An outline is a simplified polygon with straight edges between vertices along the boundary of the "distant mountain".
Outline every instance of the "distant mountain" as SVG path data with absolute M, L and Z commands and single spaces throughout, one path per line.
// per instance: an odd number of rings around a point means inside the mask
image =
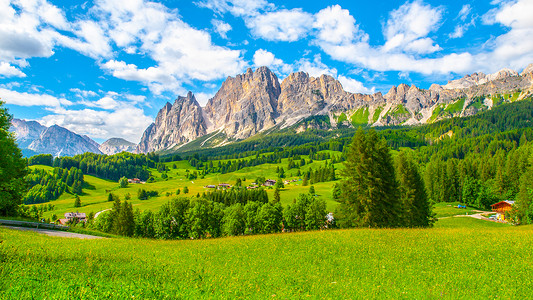
M 99 150 L 103 153 L 109 155 L 111 155 L 122 152 L 134 152 L 137 145 L 126 140 L 121 138 L 111 138 L 106 141 L 99 146 Z
M 171 151 L 197 139 L 194 144 L 215 146 L 250 137 L 260 132 L 293 126 L 297 132 L 318 126 L 322 129 L 326 126 L 333 128 L 363 125 L 378 126 L 411 125 L 430 123 L 446 118 L 472 115 L 490 108 L 499 103 L 521 100 L 533 93 L 533 63 L 520 73 L 506 68 L 494 74 L 475 73 L 441 86 L 434 83 L 428 90 L 402 84 L 392 87 L 384 96 L 380 92 L 369 95 L 345 92 L 339 80 L 327 75 L 314 78 L 303 72 L 292 73 L 280 83 L 277 76 L 266 67 L 261 67 L 253 71 L 249 68 L 246 73 L 235 77 L 228 77 L 214 97 L 210 99 L 204 108 L 200 107 L 190 91 L 186 97 L 178 97 L 174 104 L 167 103 L 159 112 L 154 123 L 147 128 L 136 151 L 142 153 L 157 151 Z M 327 117 L 327 122 L 319 124 L 315 122 L 301 122 L 307 118 L 321 115 Z
M 34 121 L 28 121 L 17 119 L 13 119 L 12 126 L 10 130 L 14 132 L 19 146 L 23 151 L 23 155 L 46 154 L 51 154 L 55 156 L 72 156 L 89 152 L 101 154 L 97 143 L 86 136 L 81 136 L 72 132 L 65 128 L 55 125 L 48 127 L 42 125 Z

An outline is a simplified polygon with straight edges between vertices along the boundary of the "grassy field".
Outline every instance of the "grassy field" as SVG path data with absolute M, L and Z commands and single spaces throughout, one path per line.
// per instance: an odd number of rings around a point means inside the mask
M 29 232 L 0 228 L 0 299 L 105 299 L 112 298 L 167 299 L 190 298 L 229 299 L 265 299 L 270 298 L 293 299 L 358 299 L 367 298 L 390 299 L 423 299 L 427 298 L 472 299 L 500 298 L 509 299 L 528 299 L 533 293 L 533 286 L 528 282 L 533 275 L 533 226 L 516 227 L 468 218 L 449 218 L 438 221 L 435 227 L 430 229 L 369 229 L 339 230 L 190 241 L 162 241 L 119 238 L 96 240 L 82 240 L 51 237 Z
M 438 218 L 451 217 L 457 215 L 472 215 L 477 213 L 477 209 L 472 207 L 467 206 L 466 209 L 456 207 L 460 204 L 464 206 L 464 204 L 457 202 L 452 202 L 450 203 L 446 202 L 442 202 L 444 203 L 436 203 L 433 207 L 433 212 L 437 215 L 434 217 Z
M 156 181 L 152 183 L 140 184 L 131 184 L 126 188 L 120 188 L 117 182 L 109 181 L 87 175 L 83 177 L 90 187 L 84 190 L 84 194 L 80 197 L 83 207 L 75 208 L 73 194 L 64 193 L 59 199 L 49 202 L 56 206 L 54 210 L 43 213 L 45 218 L 51 218 L 54 214 L 59 217 L 63 216 L 66 212 L 78 211 L 88 213 L 101 211 L 112 207 L 112 202 L 107 201 L 109 192 L 119 196 L 123 201 L 128 192 L 131 196 L 131 201 L 135 209 L 157 211 L 159 207 L 175 196 L 178 189 L 182 191 L 186 185 L 189 190 L 189 196 L 210 191 L 203 186 L 210 185 L 217 185 L 221 183 L 235 184 L 237 178 L 246 179 L 242 185 L 247 186 L 260 176 L 269 179 L 277 179 L 276 168 L 281 167 L 285 169 L 286 179 L 300 179 L 301 177 L 296 176 L 298 169 L 287 170 L 288 159 L 282 159 L 282 163 L 274 164 L 265 164 L 253 167 L 248 167 L 234 172 L 223 174 L 218 173 L 209 174 L 202 179 L 187 180 L 185 176 L 188 169 L 192 173 L 195 169 L 186 161 L 182 161 L 166 163 L 169 169 L 166 180 L 161 178 L 161 173 L 154 169 L 150 170 Z M 285 186 L 280 193 L 282 205 L 290 204 L 301 193 L 308 193 L 310 186 L 301 186 L 302 181 L 298 181 Z M 334 182 L 323 182 L 314 184 L 317 195 L 326 200 L 328 211 L 333 211 L 338 204 L 332 198 L 332 189 Z M 137 192 L 140 188 L 159 191 L 160 196 L 141 201 L 137 199 Z M 315 161 L 300 168 L 301 173 L 311 168 L 315 170 L 324 165 L 325 161 Z M 274 189 L 267 189 L 268 197 L 273 197 Z M 53 168 L 43 166 L 33 166 L 30 168 L 42 168 L 50 170 Z M 329 151 L 322 151 L 339 156 L 341 152 Z M 339 163 L 334 166 L 339 170 L 344 167 Z M 308 161 L 308 156 L 301 156 Z M 219 161 L 214 161 L 215 166 Z

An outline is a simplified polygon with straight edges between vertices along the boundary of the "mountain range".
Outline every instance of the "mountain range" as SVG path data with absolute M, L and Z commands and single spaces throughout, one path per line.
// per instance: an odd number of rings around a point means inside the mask
M 89 152 L 100 154 L 106 154 L 110 155 L 124 151 L 134 152 L 136 145 L 123 139 L 115 138 L 109 139 L 101 145 L 85 135 L 80 135 L 60 126 L 56 125 L 46 127 L 35 121 L 27 121 L 13 118 L 10 130 L 14 132 L 19 146 L 22 149 L 24 156 L 30 156 L 38 154 L 51 154 L 56 157 L 59 156 L 72 156 Z
M 433 84 L 429 89 L 421 89 L 413 85 L 401 84 L 393 87 L 384 95 L 380 92 L 369 94 L 350 93 L 344 90 L 340 82 L 331 76 L 312 77 L 303 72 L 292 73 L 280 82 L 277 76 L 265 66 L 255 70 L 249 69 L 243 74 L 227 78 L 211 100 L 202 108 L 191 91 L 184 97 L 178 97 L 173 104 L 167 102 L 158 113 L 154 122 L 144 132 L 138 145 L 115 137 L 99 145 L 88 137 L 79 135 L 57 125 L 46 127 L 34 121 L 13 120 L 13 128 L 20 147 L 31 153 L 50 153 L 56 156 L 70 156 L 86 152 L 112 154 L 124 151 L 142 153 L 163 151 L 172 152 L 197 139 L 199 146 L 219 146 L 275 130 L 289 128 L 299 132 L 312 128 L 326 129 L 364 125 L 377 126 L 415 125 L 434 122 L 444 118 L 469 116 L 491 108 L 499 103 L 517 101 L 533 95 L 533 63 L 519 73 L 508 68 L 492 74 L 475 73 L 442 85 Z M 311 117 L 322 116 L 322 122 L 305 122 Z
M 402 84 L 393 87 L 384 95 L 379 92 L 370 95 L 346 92 L 339 81 L 331 76 L 325 75 L 315 78 L 303 72 L 292 73 L 280 82 L 275 74 L 266 67 L 261 67 L 253 71 L 249 69 L 243 74 L 227 78 L 213 98 L 210 99 L 205 107 L 201 107 L 191 92 L 185 97 L 178 97 L 173 104 L 167 103 L 158 113 L 154 123 L 150 125 L 144 133 L 136 150 L 140 153 L 159 151 L 173 151 L 199 138 L 203 138 L 201 145 L 219 146 L 237 140 L 245 139 L 262 132 L 294 126 L 296 132 L 303 131 L 311 127 L 325 129 L 363 125 L 380 126 L 413 125 L 434 122 L 444 118 L 468 116 L 487 109 L 501 102 L 509 102 L 523 99 L 533 93 L 533 63 L 520 73 L 506 68 L 494 74 L 475 73 L 441 86 L 434 83 L 428 90 Z M 307 118 L 321 115 L 326 117 L 326 122 L 301 122 Z

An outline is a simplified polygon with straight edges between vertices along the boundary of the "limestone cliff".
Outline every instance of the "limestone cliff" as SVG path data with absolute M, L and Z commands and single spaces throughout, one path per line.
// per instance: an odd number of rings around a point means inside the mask
M 152 152 L 167 149 L 186 143 L 206 134 L 207 125 L 203 117 L 202 110 L 191 91 L 184 97 L 178 97 L 173 104 L 167 103 L 159 112 L 154 123 L 149 126 L 145 131 L 135 152 L 143 153 Z
M 327 75 L 314 78 L 303 72 L 289 74 L 280 85 L 276 75 L 265 67 L 258 68 L 255 72 L 249 69 L 244 74 L 233 77 L 228 77 L 214 97 L 209 100 L 206 106 L 202 110 L 190 92 L 186 97 L 179 97 L 173 105 L 167 103 L 158 114 L 155 122 L 147 128 L 137 149 L 138 153 L 163 150 L 182 145 L 204 135 L 218 132 L 227 138 L 222 143 L 247 138 L 266 130 L 291 126 L 309 117 L 316 116 L 324 116 L 330 121 L 296 126 L 294 130 L 299 131 L 309 128 L 321 128 L 327 124 L 332 127 L 364 125 L 382 126 L 423 124 L 445 118 L 470 115 L 492 107 L 491 96 L 505 93 L 510 98 L 503 101 L 516 101 L 533 94 L 533 63 L 520 74 L 512 70 L 505 69 L 493 74 L 475 73 L 450 82 L 443 86 L 434 83 L 428 90 L 402 84 L 392 87 L 384 96 L 380 92 L 369 95 L 345 92 L 339 80 Z

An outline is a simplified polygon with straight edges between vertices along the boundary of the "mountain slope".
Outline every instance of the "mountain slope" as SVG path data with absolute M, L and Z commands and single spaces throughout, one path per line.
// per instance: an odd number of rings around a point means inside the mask
M 51 154 L 55 156 L 72 156 L 88 152 L 102 154 L 98 149 L 98 144 L 87 136 L 81 136 L 72 132 L 65 128 L 55 125 L 49 127 L 43 126 L 37 122 L 33 121 L 28 121 L 17 119 L 13 119 L 12 126 L 10 130 L 14 132 L 17 139 L 17 143 L 24 153 L 39 154 Z
M 373 126 L 412 125 L 430 123 L 445 118 L 471 115 L 483 110 L 489 109 L 503 101 L 517 101 L 532 93 L 533 73 L 533 65 L 529 65 L 521 74 L 507 68 L 494 74 L 475 73 L 450 82 L 443 86 L 435 84 L 426 90 L 403 84 L 391 87 L 387 94 L 376 93 L 369 95 L 345 92 L 339 80 L 327 75 L 314 78 L 303 72 L 294 73 L 285 78 L 281 84 L 275 74 L 265 67 L 258 68 L 255 72 L 250 69 L 244 74 L 233 77 L 228 77 L 214 97 L 210 99 L 204 108 L 199 106 L 191 92 L 185 97 L 179 97 L 172 106 L 169 102 L 159 112 L 155 122 L 146 130 L 136 151 L 142 153 L 175 149 L 205 135 L 216 133 L 218 145 L 247 138 L 274 128 L 286 128 L 313 116 L 325 116 L 330 120 L 319 124 L 307 122 L 296 128 L 298 132 L 316 126 L 333 128 L 366 125 Z M 220 140 L 221 134 L 225 139 Z
M 98 149 L 103 153 L 109 155 L 111 155 L 122 152 L 134 152 L 136 148 L 137 145 L 126 140 L 121 138 L 111 138 L 106 141 L 100 145 Z

